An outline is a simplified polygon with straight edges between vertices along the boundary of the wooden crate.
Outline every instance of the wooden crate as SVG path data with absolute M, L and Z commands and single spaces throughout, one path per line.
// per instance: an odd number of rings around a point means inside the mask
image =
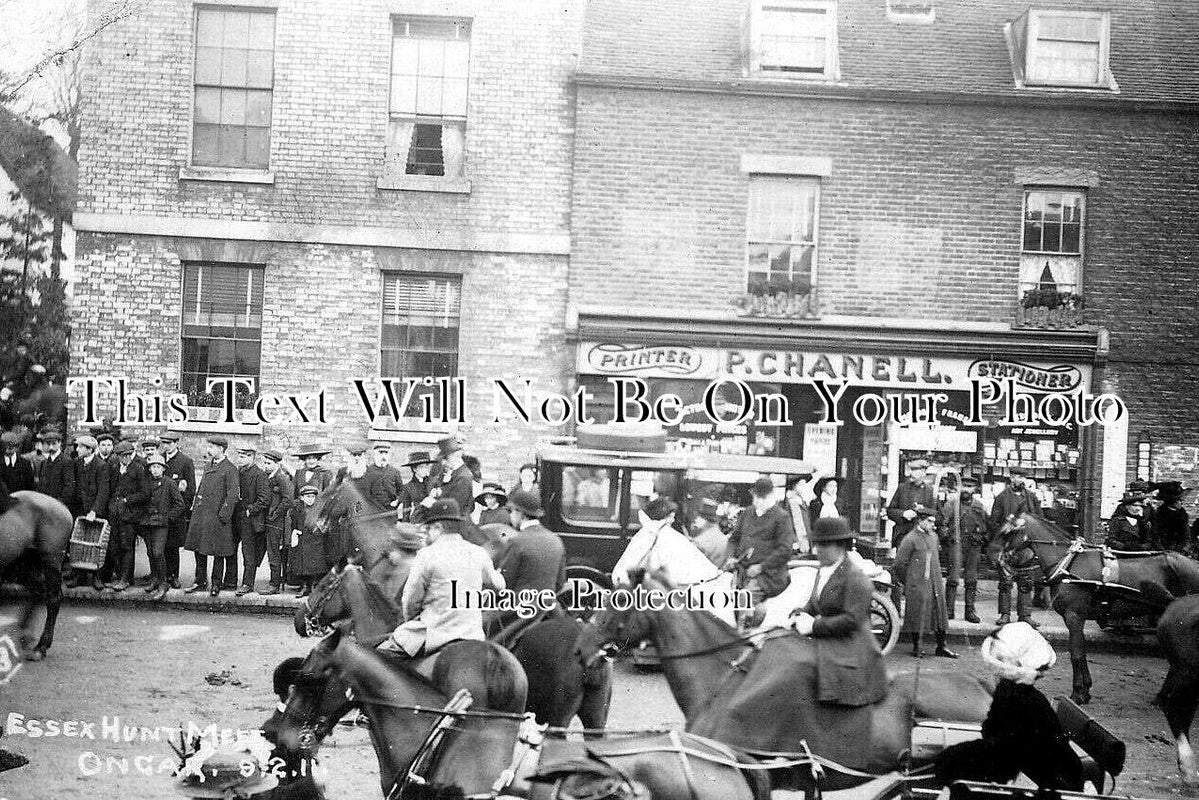
M 95 571 L 100 570 L 103 566 L 110 537 L 110 526 L 108 521 L 100 518 L 90 521 L 83 517 L 76 517 L 68 549 L 68 562 L 72 568 Z

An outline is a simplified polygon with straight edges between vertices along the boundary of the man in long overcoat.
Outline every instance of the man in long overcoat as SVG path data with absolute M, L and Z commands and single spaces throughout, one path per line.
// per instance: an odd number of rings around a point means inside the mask
M 186 591 L 190 593 L 208 588 L 211 596 L 218 596 L 226 573 L 236 574 L 237 545 L 232 523 L 236 506 L 241 497 L 238 470 L 226 457 L 229 441 L 221 436 L 212 436 L 206 440 L 209 463 L 205 468 L 193 504 L 186 545 L 195 554 L 196 568 L 196 583 Z M 213 557 L 211 578 L 208 573 L 208 556 Z
M 74 514 L 82 516 L 89 520 L 106 519 L 108 515 L 108 504 L 110 488 L 110 481 L 107 464 L 96 452 L 98 445 L 96 439 L 88 435 L 77 437 L 75 443 L 78 456 L 73 462 L 75 470 L 75 498 L 69 506 Z M 92 583 L 93 587 L 102 589 L 102 585 L 99 581 L 99 573 L 88 575 L 84 570 L 75 570 L 72 582 L 75 586 L 85 582 Z
M 242 579 L 239 587 L 236 578 L 236 561 L 233 575 L 225 574 L 225 588 L 234 588 L 238 597 L 254 591 L 256 571 L 265 554 L 266 548 L 265 522 L 271 499 L 268 477 L 256 464 L 257 448 L 250 443 L 237 448 L 239 462 L 238 467 L 240 500 L 235 508 L 234 519 L 234 532 L 240 546 L 242 557 Z
M 180 550 L 185 544 L 190 517 L 190 510 L 194 501 L 196 489 L 196 474 L 194 461 L 179 448 L 180 434 L 169 431 L 161 435 L 162 453 L 166 463 L 166 476 L 176 484 L 184 503 L 184 512 L 176 519 L 169 522 L 165 553 L 167 580 L 171 588 L 179 588 L 179 566 Z
M 988 521 L 992 538 L 992 546 L 1001 550 L 1005 548 L 1007 537 L 1013 532 L 1010 528 L 1007 534 L 1002 533 L 1004 527 L 1025 513 L 1039 514 L 1040 504 L 1028 490 L 1025 483 L 1026 469 L 1014 466 L 1011 470 L 1008 484 L 995 498 Z M 995 624 L 1004 625 L 1010 622 L 1013 575 L 1000 568 L 998 583 L 998 605 L 999 615 Z M 1033 582 L 1028 578 L 1022 575 L 1017 583 L 1017 612 L 1019 621 L 1026 621 L 1035 628 L 1039 625 L 1033 621 L 1031 615 Z
M 887 516 L 894 524 L 892 535 L 892 546 L 898 548 L 906 534 L 916 526 L 916 506 L 934 508 L 936 503 L 934 488 L 924 481 L 929 462 L 923 459 L 915 459 L 908 464 L 908 479 L 897 488 L 886 509 Z M 892 599 L 897 609 L 901 607 L 901 594 L 897 585 L 892 587 Z
M 945 589 L 939 556 L 939 544 L 935 529 L 936 512 L 930 507 L 919 506 L 915 509 L 917 525 L 908 532 L 899 546 L 893 568 L 893 577 L 897 585 L 901 586 L 905 597 L 903 631 L 912 640 L 914 657 L 921 657 L 923 636 L 932 633 L 936 641 L 936 655 L 955 659 L 958 655 L 946 647 L 946 637 L 948 622 L 945 600 Z
M 279 450 L 269 450 L 263 453 L 263 460 L 267 475 L 270 494 L 270 502 L 265 521 L 266 555 L 270 569 L 270 581 L 267 589 L 261 594 L 276 594 L 281 590 L 283 578 L 283 552 L 289 541 L 290 529 L 288 525 L 289 512 L 294 502 L 294 488 L 290 477 L 282 465 L 283 455 Z
M 118 592 L 126 590 L 132 581 L 137 537 L 144 507 L 149 498 L 148 475 L 140 459 L 136 458 L 134 444 L 122 441 L 114 449 L 113 454 L 117 459 L 116 471 L 111 476 L 111 487 L 108 517 L 111 527 L 108 552 L 104 571 L 107 578 L 104 586 Z

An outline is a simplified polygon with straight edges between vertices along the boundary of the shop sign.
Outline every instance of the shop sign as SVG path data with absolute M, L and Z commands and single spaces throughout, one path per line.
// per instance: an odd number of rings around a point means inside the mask
M 1083 387 L 1083 373 L 1078 367 L 1069 365 L 1060 365 L 1048 367 L 1031 365 L 1015 361 L 999 359 L 977 360 L 971 364 L 967 373 L 969 377 L 999 380 L 1013 379 L 1019 388 L 1038 391 L 1068 393 Z
M 650 346 L 601 343 L 586 348 L 585 362 L 586 372 L 610 375 L 689 376 L 705 372 L 705 353 L 699 349 L 685 346 Z

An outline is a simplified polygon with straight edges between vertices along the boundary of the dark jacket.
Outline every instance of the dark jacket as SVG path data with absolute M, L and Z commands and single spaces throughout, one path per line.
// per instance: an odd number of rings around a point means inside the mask
M 1155 549 L 1150 538 L 1148 526 L 1142 518 L 1132 522 L 1128 516 L 1122 515 L 1111 518 L 1108 524 L 1108 535 L 1106 541 L 1107 546 L 1115 550 L 1130 551 L 1141 551 Z
M 141 524 L 147 527 L 166 527 L 168 523 L 179 518 L 185 508 L 181 494 L 177 488 L 177 484 L 164 473 L 164 477 L 159 479 L 148 477 L 147 482 L 149 493 L 149 498 L 146 504 Z
M 53 459 L 48 458 L 41 463 L 36 482 L 36 490 L 57 499 L 69 507 L 75 501 L 75 469 L 73 460 L 64 453 L 60 453 Z
M 455 499 L 464 514 L 469 514 L 474 507 L 473 474 L 469 468 L 464 464 L 454 471 L 444 483 L 440 484 L 441 491 L 440 499 Z
M 35 490 L 35 485 L 33 468 L 29 460 L 14 454 L 13 458 L 14 462 L 13 466 L 9 466 L 8 456 L 0 455 L 0 478 L 11 492 L 26 490 Z
M 753 507 L 746 508 L 740 515 L 735 530 L 729 540 L 728 552 L 744 566 L 760 565 L 762 570 L 757 580 L 767 598 L 781 593 L 790 583 L 788 565 L 795 539 L 794 527 L 789 513 L 779 505 L 775 505 L 759 516 Z
M 75 501 L 71 506 L 79 515 L 84 515 L 93 510 L 97 517 L 103 518 L 107 515 L 110 490 L 110 477 L 107 463 L 98 456 L 93 456 L 89 461 L 82 459 L 75 460 Z
M 165 475 L 175 482 L 178 489 L 180 480 L 185 482 L 185 486 L 179 490 L 185 505 L 185 512 L 191 508 L 196 492 L 196 473 L 194 461 L 180 450 L 166 460 L 166 470 Z
M 1032 495 L 1028 492 L 1027 488 L 1019 492 L 1014 492 L 1009 484 L 995 498 L 989 518 L 989 522 L 992 537 L 996 535 L 1006 522 L 1009 517 L 1017 517 L 1021 514 L 1026 513 L 1039 514 L 1040 509 L 1034 503 Z
M 235 530 L 261 534 L 265 529 L 266 514 L 271 502 L 271 494 L 267 475 L 256 465 L 250 465 L 238 468 L 240 498 L 235 508 Z
M 888 519 L 895 523 L 892 538 L 893 543 L 897 546 L 904 536 L 915 527 L 916 519 L 906 520 L 903 515 L 905 511 L 914 510 L 918 504 L 931 509 L 936 507 L 936 497 L 932 486 L 924 482 L 914 483 L 910 480 L 906 481 L 898 487 L 888 504 L 886 512 Z
M 302 465 L 294 477 L 295 498 L 299 499 L 299 490 L 305 486 L 310 485 L 316 486 L 319 492 L 323 493 L 333 480 L 333 473 L 319 463 L 314 470 L 310 471 Z
M 237 546 L 232 525 L 235 507 L 240 498 L 240 482 L 237 468 L 225 457 L 206 466 L 194 499 L 186 542 L 186 548 L 203 555 L 229 557 L 237 554 Z
M 109 504 L 110 519 L 114 519 L 128 523 L 139 523 L 146 503 L 149 498 L 148 476 L 140 459 L 133 458 L 122 473 L 119 462 L 114 474 L 110 475 L 111 490 Z
M 1182 507 L 1174 508 L 1167 506 L 1163 506 L 1157 510 L 1154 532 L 1158 544 L 1165 549 L 1184 553 L 1189 551 L 1189 516 Z
M 288 549 L 288 575 L 295 579 L 311 579 L 324 574 L 328 569 L 325 558 L 324 535 L 317 527 L 319 513 L 316 506 L 310 508 L 300 501 L 293 506 L 289 514 L 290 523 L 285 529 L 287 533 L 285 539 Z M 291 545 L 293 531 L 299 531 L 296 545 Z
M 390 465 L 382 467 L 372 464 L 367 467 L 367 474 L 373 478 L 370 488 L 370 495 L 367 499 L 380 510 L 397 507 L 404 484 L 402 477 L 398 469 Z
M 285 469 L 281 467 L 272 474 L 268 474 L 268 485 L 270 492 L 270 502 L 266 515 L 266 525 L 271 528 L 283 529 L 287 526 L 289 512 L 294 502 L 294 488 L 291 478 Z
M 498 567 L 505 580 L 507 589 L 511 591 L 548 589 L 558 592 L 565 583 L 565 552 L 563 544 L 559 536 L 543 527 L 539 522 L 526 527 L 508 540 L 503 558 Z
M 430 479 L 420 480 L 414 479 L 402 485 L 399 497 L 400 507 L 403 511 L 405 519 L 409 519 L 413 512 L 428 495 L 432 484 Z
M 870 610 L 874 587 L 861 570 L 846 557 L 830 576 L 819 596 L 810 598 L 804 610 L 816 618 L 811 635 L 816 641 L 816 663 L 819 701 L 850 706 L 870 705 L 883 699 L 887 695 L 888 682 L 882 654 L 870 629 Z

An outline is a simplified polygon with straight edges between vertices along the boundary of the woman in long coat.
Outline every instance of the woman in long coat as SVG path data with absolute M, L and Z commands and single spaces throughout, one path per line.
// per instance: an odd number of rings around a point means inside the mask
M 944 583 L 941 570 L 938 538 L 935 532 L 935 514 L 932 509 L 919 505 L 916 509 L 916 526 L 903 539 L 898 548 L 893 569 L 893 579 L 904 589 L 904 619 L 902 631 L 909 636 L 913 644 L 913 655 L 919 657 L 921 652 L 923 634 L 933 634 L 937 643 L 935 655 L 956 659 L 958 655 L 946 647 L 946 634 L 948 623 Z

